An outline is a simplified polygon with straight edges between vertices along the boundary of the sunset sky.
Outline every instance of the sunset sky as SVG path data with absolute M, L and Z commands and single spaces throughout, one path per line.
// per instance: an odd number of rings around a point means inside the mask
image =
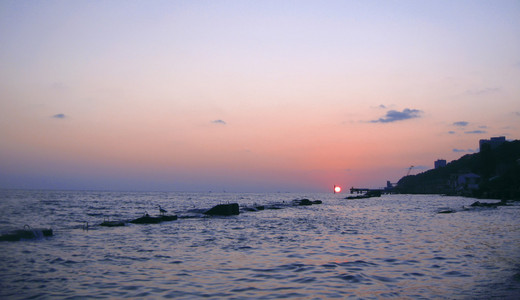
M 380 187 L 400 179 L 411 165 L 417 166 L 411 173 L 426 171 L 439 157 L 450 161 L 478 150 L 478 139 L 504 135 L 509 140 L 520 139 L 520 1 L 58 1 L 5 1 L 0 1 L 0 188 L 202 191 L 332 191 L 332 186 Z

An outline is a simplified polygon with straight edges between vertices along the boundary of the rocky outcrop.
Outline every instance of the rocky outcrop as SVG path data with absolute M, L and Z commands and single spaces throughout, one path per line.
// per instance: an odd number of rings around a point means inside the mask
M 495 208 L 499 206 L 505 206 L 507 205 L 507 201 L 493 202 L 494 203 L 476 201 L 469 206 L 474 207 L 490 207 Z
M 218 216 L 224 216 L 239 215 L 239 207 L 238 203 L 233 203 L 229 204 L 220 204 L 213 207 L 205 212 L 203 213 L 207 215 Z
M 400 179 L 394 190 L 399 193 L 414 194 L 436 194 L 457 195 L 487 199 L 497 199 L 520 200 L 520 140 L 517 140 L 509 142 L 505 142 L 496 148 L 484 147 L 477 153 L 464 155 L 460 158 L 449 163 L 445 166 L 430 170 L 414 175 L 409 175 Z M 469 182 L 466 180 L 460 180 L 469 175 L 471 175 L 475 182 Z
M 350 200 L 355 199 L 363 199 L 375 197 L 381 197 L 382 193 L 380 190 L 370 190 L 365 193 L 365 194 L 353 196 L 349 196 L 344 199 L 346 199 Z
M 4 234 L 0 236 L 0 241 L 19 241 L 25 239 L 35 239 L 45 237 L 53 236 L 53 230 L 45 228 L 30 228 L 27 224 L 24 229 L 12 231 Z
M 155 217 L 150 216 L 146 213 L 145 215 L 136 219 L 130 221 L 130 223 L 137 224 L 155 224 L 160 223 L 166 221 L 173 221 L 178 219 L 179 218 L 175 215 L 163 215 Z
M 316 200 L 312 201 L 306 198 L 302 198 L 304 199 L 297 199 L 293 200 L 293 204 L 299 206 L 309 206 L 315 204 L 322 204 L 322 201 L 320 200 Z
M 125 226 L 125 223 L 122 221 L 110 221 L 106 220 L 98 225 L 108 227 L 116 227 Z

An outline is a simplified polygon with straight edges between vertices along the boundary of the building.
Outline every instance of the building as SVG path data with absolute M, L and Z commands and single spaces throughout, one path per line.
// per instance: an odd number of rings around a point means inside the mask
M 435 169 L 442 168 L 440 167 L 445 167 L 446 165 L 446 160 L 442 159 L 439 159 L 435 161 L 434 164 Z
M 499 137 L 491 137 L 489 140 L 485 139 L 481 139 L 479 142 L 479 146 L 481 152 L 484 145 L 489 145 L 491 149 L 494 149 L 503 144 L 506 140 L 505 136 L 501 136 Z

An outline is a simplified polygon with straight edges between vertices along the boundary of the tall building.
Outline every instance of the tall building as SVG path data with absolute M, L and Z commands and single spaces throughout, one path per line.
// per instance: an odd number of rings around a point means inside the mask
M 481 152 L 482 150 L 483 145 L 489 145 L 491 149 L 495 149 L 496 148 L 505 142 L 506 140 L 505 136 L 502 136 L 498 137 L 491 137 L 489 140 L 485 139 L 481 139 L 479 142 L 479 146 Z
M 444 159 L 439 159 L 435 161 L 434 164 L 435 169 L 439 168 L 447 166 L 446 165 L 446 160 Z

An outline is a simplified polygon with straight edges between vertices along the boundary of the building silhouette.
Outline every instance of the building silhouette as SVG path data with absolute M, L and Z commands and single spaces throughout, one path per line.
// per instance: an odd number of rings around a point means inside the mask
M 440 167 L 445 167 L 447 162 L 446 161 L 445 159 L 439 159 L 435 161 L 434 164 L 435 169 L 442 168 Z
M 485 148 L 488 144 L 491 149 L 495 149 L 496 148 L 505 142 L 506 140 L 505 136 L 502 136 L 498 137 L 492 137 L 489 139 L 481 139 L 479 142 L 479 150 L 482 151 L 483 145 Z

